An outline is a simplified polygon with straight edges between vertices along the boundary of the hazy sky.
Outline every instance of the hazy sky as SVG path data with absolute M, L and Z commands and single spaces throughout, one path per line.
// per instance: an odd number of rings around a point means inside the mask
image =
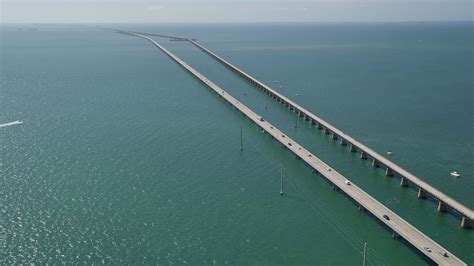
M 280 22 L 343 21 L 428 21 L 473 20 L 473 6 L 474 0 L 167 0 L 20 0 L 0 0 L 1 15 L 0 21 L 4 23 L 27 22 L 62 22 L 66 23 L 85 22 L 91 23 L 106 22 L 267 22 L 276 21 Z

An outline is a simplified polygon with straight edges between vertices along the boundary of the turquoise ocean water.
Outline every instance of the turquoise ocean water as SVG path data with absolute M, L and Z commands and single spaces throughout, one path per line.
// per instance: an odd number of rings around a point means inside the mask
M 361 265 L 363 245 L 368 244 L 368 265 L 421 265 L 429 263 L 405 243 L 392 239 L 389 231 L 368 215 L 361 213 L 351 201 L 332 190 L 329 184 L 269 138 L 217 96 L 146 41 L 88 26 L 44 25 L 2 25 L 0 31 L 0 125 L 21 119 L 23 124 L 0 127 L 0 264 L 37 263 L 208 265 Z M 474 66 L 473 22 L 454 23 L 346 24 L 232 24 L 214 25 L 160 24 L 106 25 L 122 29 L 195 37 L 203 44 L 380 153 L 392 150 L 394 161 L 469 207 L 474 208 L 472 75 Z M 474 230 L 460 230 L 458 217 L 437 213 L 435 202 L 418 200 L 414 189 L 400 189 L 398 178 L 389 178 L 301 120 L 295 129 L 295 116 L 188 43 L 156 38 L 164 45 L 379 200 L 469 264 L 474 263 Z M 280 164 L 284 169 L 285 197 L 280 197 Z M 241 125 L 243 129 L 244 151 L 239 150 Z M 454 170 L 461 172 L 462 178 L 453 178 L 448 174 Z

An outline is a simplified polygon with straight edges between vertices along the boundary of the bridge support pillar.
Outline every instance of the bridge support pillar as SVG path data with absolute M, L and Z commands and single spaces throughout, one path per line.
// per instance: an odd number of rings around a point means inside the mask
M 332 134 L 332 138 L 333 140 L 337 140 L 338 139 L 337 135 L 333 132 Z
M 354 145 L 352 143 L 350 146 L 350 152 L 356 152 L 356 149 Z
M 358 210 L 360 210 L 358 211 L 365 212 L 365 208 L 361 205 L 359 203 Z
M 447 207 L 445 203 L 441 201 L 439 201 L 438 204 L 437 210 L 440 212 L 445 212 L 447 211 Z
M 372 166 L 375 168 L 379 167 L 379 163 L 374 157 L 372 161 Z
M 304 117 L 305 115 L 303 112 L 299 111 L 298 112 L 300 117 Z
M 468 228 L 472 228 L 472 219 L 471 221 L 468 217 L 464 216 L 463 217 L 461 223 L 461 228 L 468 229 Z
M 319 130 L 323 129 L 323 128 L 320 123 L 317 123 L 317 129 Z
M 341 137 L 340 141 L 340 145 L 343 146 L 347 146 L 347 142 L 343 139 Z
M 324 128 L 324 134 L 328 135 L 329 133 L 330 135 L 330 131 L 326 128 Z
M 316 125 L 317 123 L 315 120 L 311 119 L 310 120 L 311 125 Z
M 395 239 L 399 239 L 399 237 L 400 237 L 398 233 L 393 230 L 392 234 L 392 238 Z
M 428 196 L 426 196 L 426 191 L 420 188 L 418 190 L 418 195 L 417 195 L 419 199 L 424 199 Z
M 366 154 L 364 151 L 361 151 L 360 157 L 362 160 L 366 160 L 367 159 L 367 155 Z
M 391 168 L 387 167 L 385 173 L 386 176 L 391 176 L 389 177 L 393 176 L 393 170 Z
M 400 186 L 403 187 L 408 187 L 408 183 L 407 179 L 406 179 L 403 177 L 402 177 L 400 182 Z

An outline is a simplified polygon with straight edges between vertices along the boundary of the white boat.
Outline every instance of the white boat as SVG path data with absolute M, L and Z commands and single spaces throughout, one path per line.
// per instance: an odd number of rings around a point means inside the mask
M 450 173 L 450 175 L 456 177 L 460 177 L 460 174 L 456 171 L 454 171 Z
M 393 152 L 389 150 L 390 151 L 387 151 L 388 156 L 389 155 L 393 155 Z

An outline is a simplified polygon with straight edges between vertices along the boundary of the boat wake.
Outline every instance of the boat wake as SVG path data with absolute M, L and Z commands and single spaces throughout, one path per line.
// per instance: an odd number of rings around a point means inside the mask
M 12 122 L 1 124 L 0 123 L 0 128 L 3 127 L 11 126 L 14 125 L 23 124 L 23 122 L 21 120 L 17 120 Z

